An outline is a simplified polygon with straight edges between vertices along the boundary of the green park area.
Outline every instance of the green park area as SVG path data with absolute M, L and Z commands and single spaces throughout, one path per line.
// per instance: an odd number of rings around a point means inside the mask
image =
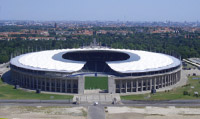
M 188 81 L 187 84 L 181 87 L 178 87 L 171 90 L 167 90 L 163 92 L 158 92 L 154 94 L 143 94 L 133 95 L 121 96 L 121 99 L 126 100 L 176 100 L 193 99 L 200 99 L 200 76 L 191 76 Z
M 108 88 L 108 77 L 85 77 L 85 89 L 98 89 L 107 90 Z
M 70 95 L 65 95 L 49 94 L 44 94 L 42 93 L 38 94 L 34 92 L 26 91 L 25 91 L 21 89 L 14 89 L 14 86 L 6 84 L 5 82 L 4 84 L 0 78 L 0 99 L 30 99 L 45 100 L 60 100 L 71 99 L 74 97 Z

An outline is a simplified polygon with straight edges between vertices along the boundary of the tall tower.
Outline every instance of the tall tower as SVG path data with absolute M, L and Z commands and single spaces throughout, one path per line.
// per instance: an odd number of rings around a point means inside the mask
M 57 23 L 55 23 L 54 26 L 55 30 L 57 27 Z

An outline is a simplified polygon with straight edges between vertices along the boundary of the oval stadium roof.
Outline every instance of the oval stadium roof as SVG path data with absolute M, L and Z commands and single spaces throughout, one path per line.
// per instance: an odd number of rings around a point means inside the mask
M 122 73 L 146 72 L 151 71 L 156 71 L 166 69 L 173 67 L 175 67 L 181 64 L 180 60 L 174 57 L 167 55 L 159 53 L 148 52 L 146 51 L 133 50 L 119 49 L 99 48 L 85 48 L 81 49 L 71 49 L 51 50 L 43 51 L 24 54 L 11 59 L 10 63 L 15 66 L 24 68 L 28 69 L 44 71 L 68 72 L 75 72 L 81 70 L 86 62 L 82 61 L 76 61 L 68 60 L 63 58 L 62 55 L 68 52 L 79 51 L 87 51 L 96 50 L 100 51 L 103 50 L 116 51 L 126 53 L 130 56 L 130 58 L 126 60 L 120 61 L 112 61 L 106 62 L 109 66 L 109 67 L 115 71 Z

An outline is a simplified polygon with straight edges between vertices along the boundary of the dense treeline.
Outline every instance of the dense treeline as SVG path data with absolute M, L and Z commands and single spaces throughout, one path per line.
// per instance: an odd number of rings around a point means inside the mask
M 23 29 L 27 29 L 40 30 L 47 30 L 49 28 L 53 28 L 50 26 L 17 26 L 19 27 L 13 26 L 0 26 L 0 32 L 18 32 L 22 30 Z
M 151 34 L 137 33 L 135 34 L 120 35 L 112 34 L 99 35 L 95 36 L 95 37 L 99 43 L 100 42 L 103 46 L 107 46 L 115 48 L 135 49 L 140 50 L 145 50 L 157 52 L 161 52 L 171 54 L 180 54 L 182 58 L 195 57 L 200 57 L 200 39 L 191 38 L 189 39 L 184 39 L 186 38 L 180 36 L 176 37 L 173 37 L 169 38 L 168 34 Z M 56 49 L 65 48 L 76 48 L 80 47 L 84 45 L 89 45 L 92 40 L 94 36 L 69 36 L 68 35 L 67 40 L 63 41 L 51 40 L 47 41 L 43 40 L 33 41 L 35 40 L 24 40 L 18 39 L 7 41 L 0 41 L 0 63 L 6 62 L 10 60 L 10 58 L 15 56 L 21 54 L 29 52 L 44 50 Z

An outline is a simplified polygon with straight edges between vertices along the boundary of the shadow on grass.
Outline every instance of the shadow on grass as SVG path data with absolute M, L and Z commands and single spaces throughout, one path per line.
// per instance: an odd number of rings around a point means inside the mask
M 10 70 L 6 72 L 2 75 L 2 81 L 10 85 L 14 85 L 13 80 L 11 78 L 11 71 Z

